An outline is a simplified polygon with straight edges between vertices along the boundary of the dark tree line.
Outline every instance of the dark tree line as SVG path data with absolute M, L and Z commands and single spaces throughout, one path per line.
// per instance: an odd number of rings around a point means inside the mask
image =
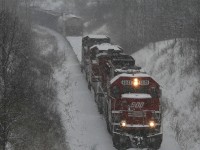
M 176 38 L 193 38 L 198 39 L 200 35 L 199 36 L 200 25 L 199 27 L 200 13 L 200 0 L 99 0 L 93 1 L 87 0 L 84 5 L 83 2 L 79 0 L 75 0 L 76 5 L 79 12 L 86 20 L 92 22 L 90 27 L 97 27 L 105 23 L 109 26 L 110 30 L 110 35 L 116 42 L 121 44 L 125 48 L 127 52 L 131 53 L 137 50 L 145 45 L 150 42 L 154 42 L 164 40 Z
M 1 5 L 0 12 L 0 149 L 5 150 L 10 147 L 16 150 L 25 150 L 29 149 L 36 150 L 46 150 L 57 149 L 59 150 L 66 149 L 65 138 L 59 115 L 56 110 L 54 110 L 50 107 L 55 103 L 56 95 L 56 90 L 53 88 L 54 84 L 52 77 L 53 71 L 50 64 L 40 55 L 40 51 L 35 44 L 31 28 L 31 24 L 29 18 L 29 13 L 27 5 L 23 5 L 24 10 L 22 11 L 19 5 L 19 1 L 11 0 L 6 1 L 4 0 L 0 0 Z M 24 1 L 28 4 L 28 1 Z

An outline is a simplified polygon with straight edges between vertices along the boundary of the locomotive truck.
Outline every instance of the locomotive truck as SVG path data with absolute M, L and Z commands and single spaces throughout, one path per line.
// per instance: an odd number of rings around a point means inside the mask
M 88 82 L 88 88 L 93 87 L 95 98 L 99 111 L 104 115 L 107 125 L 108 131 L 111 133 L 114 147 L 118 149 L 133 147 L 144 148 L 158 149 L 162 142 L 162 115 L 160 102 L 161 94 L 160 85 L 150 76 L 140 70 L 140 67 L 135 66 L 135 60 L 130 56 L 123 53 L 123 49 L 118 46 L 110 44 L 110 37 L 99 35 L 87 36 L 83 37 L 82 50 L 82 69 L 84 69 L 86 74 L 86 78 Z

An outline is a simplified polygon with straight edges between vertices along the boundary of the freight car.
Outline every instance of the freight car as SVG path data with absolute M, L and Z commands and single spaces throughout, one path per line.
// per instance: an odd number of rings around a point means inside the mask
M 100 35 L 86 36 L 82 39 L 82 70 L 85 71 L 89 89 L 93 89 L 96 102 L 100 113 L 103 113 L 106 121 L 108 130 L 111 134 L 113 139 L 113 145 L 118 149 L 130 148 L 131 147 L 142 148 L 159 149 L 162 142 L 162 114 L 160 102 L 161 94 L 160 86 L 152 77 L 141 71 L 140 67 L 135 66 L 135 60 L 130 56 L 123 53 L 123 49 L 119 46 L 110 44 L 110 37 Z
M 82 18 L 71 14 L 67 15 L 64 13 L 63 15 L 58 18 L 58 31 L 64 35 L 65 36 L 82 36 L 83 32 L 83 22 Z

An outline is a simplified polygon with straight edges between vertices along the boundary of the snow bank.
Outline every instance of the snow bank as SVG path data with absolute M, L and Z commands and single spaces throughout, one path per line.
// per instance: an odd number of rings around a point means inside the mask
M 41 28 L 53 36 L 58 45 L 58 53 L 65 53 L 66 58 L 62 65 L 54 70 L 54 77 L 57 82 L 58 101 L 58 105 L 64 128 L 66 129 L 67 138 L 67 142 L 71 150 L 116 150 L 113 146 L 111 137 L 107 131 L 105 121 L 102 115 L 99 114 L 96 104 L 94 100 L 94 97 L 92 92 L 88 90 L 86 81 L 85 76 L 81 73 L 80 69 L 80 65 L 75 54 L 66 39 L 56 32 L 46 28 Z
M 199 73 L 194 65 L 194 61 L 196 50 L 189 45 L 186 39 L 180 39 L 178 40 L 173 40 L 155 43 L 156 44 L 151 44 L 141 50 L 137 52 L 132 55 L 135 59 L 137 64 L 143 68 L 146 72 L 150 74 L 162 85 L 163 91 L 163 103 L 166 108 L 166 113 L 164 119 L 164 126 L 166 133 L 170 128 L 174 131 L 174 135 L 172 134 L 176 139 L 181 146 L 181 149 L 199 150 L 200 144 L 200 118 L 199 120 L 200 112 L 200 103 L 199 99 L 200 91 L 200 84 Z M 164 143 L 163 145 L 168 145 Z

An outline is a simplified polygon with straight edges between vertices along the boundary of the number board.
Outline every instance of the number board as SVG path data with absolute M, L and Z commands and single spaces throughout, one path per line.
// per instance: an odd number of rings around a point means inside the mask
M 122 80 L 121 83 L 123 85 L 132 85 L 132 81 L 130 80 Z
M 141 80 L 140 83 L 140 85 L 149 85 L 149 80 Z
M 121 83 L 123 85 L 132 85 L 132 81 L 130 80 L 122 80 Z M 139 85 L 149 85 L 149 80 L 140 80 L 139 83 Z

